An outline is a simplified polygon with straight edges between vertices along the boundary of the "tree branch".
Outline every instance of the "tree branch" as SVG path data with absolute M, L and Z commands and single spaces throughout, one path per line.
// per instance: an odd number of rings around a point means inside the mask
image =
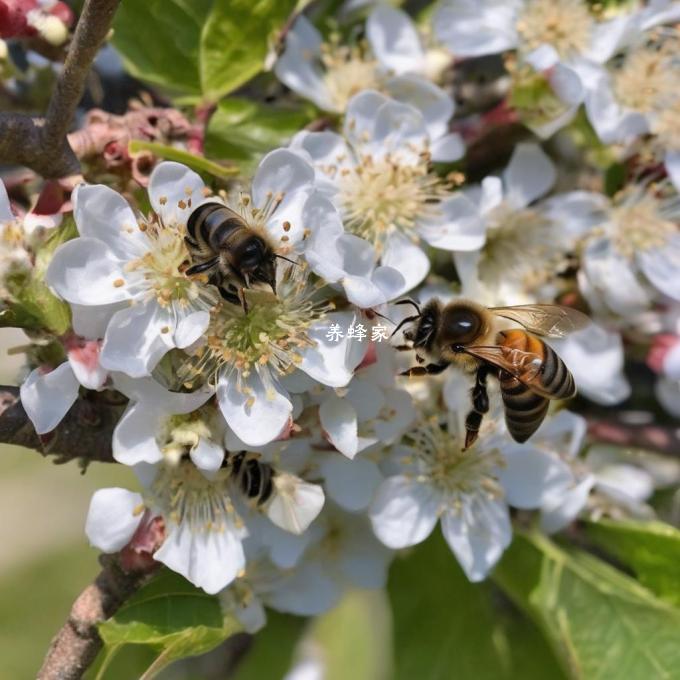
M 78 680 L 93 662 L 102 645 L 102 641 L 98 633 L 97 625 L 112 616 L 126 600 L 130 598 L 149 578 L 157 566 L 156 564 L 143 571 L 127 572 L 122 569 L 118 555 L 101 555 L 100 560 L 102 570 L 97 577 L 78 597 L 73 605 L 68 618 L 51 643 L 42 667 L 37 676 L 37 680 Z
M 87 462 L 114 462 L 111 446 L 113 430 L 124 408 L 124 402 L 109 392 L 88 392 L 86 397 L 79 398 L 56 429 L 51 433 L 41 436 L 37 435 L 19 399 L 19 387 L 0 386 L 0 443 L 19 445 L 40 451 L 45 455 L 57 456 L 57 462 L 62 463 L 75 459 L 82 459 Z
M 76 108 L 81 100 L 90 66 L 109 30 L 116 10 L 120 0 L 86 0 L 63 68 L 51 97 L 45 120 L 14 113 L 0 113 L 0 163 L 25 165 L 46 178 L 57 178 L 80 173 L 80 164 L 68 143 L 66 136 L 72 122 Z

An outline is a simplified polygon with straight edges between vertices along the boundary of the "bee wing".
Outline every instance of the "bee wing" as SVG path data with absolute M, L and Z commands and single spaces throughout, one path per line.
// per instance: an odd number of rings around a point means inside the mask
M 324 493 L 320 485 L 308 483 L 296 476 L 286 473 L 278 473 L 273 479 L 275 490 L 272 498 L 267 505 L 266 514 L 273 523 L 284 530 L 298 535 L 303 533 L 318 515 L 324 504 L 325 498 Z
M 500 346 L 466 346 L 465 352 L 506 371 L 532 390 L 540 394 L 545 392 L 540 382 L 539 376 L 543 360 L 540 356 L 534 353 L 512 348 Z
M 546 304 L 532 304 L 524 305 L 489 308 L 494 314 L 515 321 L 529 331 L 543 336 L 559 338 L 584 327 L 590 323 L 590 319 L 584 314 L 575 309 L 558 305 Z

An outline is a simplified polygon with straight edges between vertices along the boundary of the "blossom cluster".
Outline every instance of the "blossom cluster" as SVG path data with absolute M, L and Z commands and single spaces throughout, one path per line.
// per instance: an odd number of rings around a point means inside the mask
M 348 587 L 380 588 L 396 551 L 420 543 L 439 525 L 453 555 L 472 582 L 486 578 L 512 540 L 514 511 L 534 511 L 546 533 L 559 531 L 583 514 L 648 515 L 654 489 L 679 482 L 680 470 L 666 467 L 661 475 L 652 458 L 629 459 L 587 441 L 587 419 L 557 403 L 532 439 L 520 445 L 508 435 L 498 388 L 490 383 L 491 406 L 475 444 L 465 449 L 465 419 L 470 407 L 471 376 L 452 366 L 439 376 L 400 377 L 415 360 L 413 353 L 396 351 L 402 336 L 389 337 L 405 314 L 394 302 L 407 295 L 421 301 L 469 298 L 484 306 L 563 302 L 586 310 L 594 321 L 588 327 L 551 343 L 570 369 L 583 398 L 607 407 L 622 402 L 632 393 L 624 368 L 624 344 L 641 337 L 657 374 L 658 401 L 671 413 L 680 414 L 680 78 L 677 52 L 679 7 L 661 0 L 608 13 L 582 0 L 443 0 L 423 23 L 384 3 L 370 8 L 360 39 L 325 36 L 303 15 L 294 22 L 272 69 L 281 82 L 324 112 L 327 128 L 303 131 L 262 158 L 250 181 L 239 180 L 217 193 L 196 172 L 178 162 L 159 162 L 148 179 L 148 192 L 128 193 L 133 203 L 106 185 L 81 183 L 70 197 L 78 235 L 55 248 L 43 280 L 71 311 L 70 331 L 49 339 L 58 350 L 42 361 L 34 352 L 21 391 L 22 404 L 40 435 L 54 430 L 84 390 L 115 390 L 129 400 L 111 440 L 114 460 L 135 470 L 139 489 L 102 488 L 92 498 L 86 524 L 87 539 L 104 552 L 147 553 L 209 593 L 216 593 L 249 631 L 264 625 L 264 607 L 310 616 L 330 608 Z M 245 285 L 234 303 L 207 274 L 193 273 L 187 222 L 207 202 L 226 205 L 277 255 L 274 285 Z M 458 117 L 449 75 L 464 61 L 502 53 L 509 89 L 495 109 Z M 33 269 L 48 236 L 44 226 L 35 232 L 11 204 L 3 186 L 0 203 L 2 282 Z M 464 173 L 472 150 L 498 122 L 522 122 L 527 132 L 496 171 L 470 182 Z M 585 126 L 596 137 L 597 152 L 626 171 L 621 187 L 607 194 L 598 167 L 576 140 Z M 569 166 L 575 156 L 590 172 L 577 178 Z M 13 290 L 3 283 L 3 298 L 11 301 Z

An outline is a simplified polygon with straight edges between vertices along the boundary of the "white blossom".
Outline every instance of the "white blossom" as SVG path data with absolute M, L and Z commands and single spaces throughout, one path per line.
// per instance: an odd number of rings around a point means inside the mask
M 348 296 L 352 294 L 353 281 L 347 276 L 360 269 L 371 282 L 383 290 L 385 299 L 389 299 L 409 290 L 422 281 L 429 269 L 429 261 L 418 243 L 421 238 L 434 247 L 450 250 L 477 248 L 483 241 L 482 228 L 478 221 L 459 219 L 461 201 L 458 195 L 447 195 L 441 182 L 429 169 L 429 160 L 447 157 L 450 151 L 449 137 L 433 141 L 421 114 L 411 106 L 392 100 L 375 91 L 366 91 L 354 97 L 348 106 L 342 135 L 330 132 L 314 133 L 302 132 L 295 137 L 290 146 L 315 166 L 317 186 L 338 208 L 345 231 L 361 238 L 373 247 L 374 255 L 367 245 L 342 235 L 336 224 L 331 238 L 337 237 L 335 249 L 343 252 L 341 257 L 328 254 L 331 246 L 322 240 L 311 240 L 305 255 L 322 276 L 330 275 L 327 269 L 338 263 L 338 279 L 343 281 Z M 371 255 L 383 265 L 374 270 L 370 266 Z M 396 268 L 404 281 L 392 275 Z

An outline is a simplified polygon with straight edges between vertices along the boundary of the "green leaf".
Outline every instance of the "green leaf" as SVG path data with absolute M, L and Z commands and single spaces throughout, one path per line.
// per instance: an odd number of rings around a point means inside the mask
M 680 531 L 672 526 L 659 522 L 612 521 L 604 520 L 586 524 L 586 532 L 593 541 L 622 563 L 632 568 L 640 582 L 660 597 L 674 605 L 680 607 Z
M 629 680 L 677 677 L 677 670 L 680 666 L 680 612 L 659 599 L 632 579 L 592 556 L 578 551 L 566 551 L 542 536 L 516 534 L 514 542 L 494 573 L 494 579 L 541 626 L 571 677 L 597 680 L 625 678 Z
M 245 83 L 262 70 L 272 34 L 282 27 L 296 5 L 296 0 L 215 0 L 202 32 L 200 44 L 200 81 L 203 94 L 209 101 L 216 101 Z
M 244 99 L 231 98 L 221 102 L 209 121 L 205 141 L 205 151 L 207 155 L 241 163 L 242 167 L 258 161 L 261 156 L 275 148 L 286 145 L 293 135 L 303 128 L 315 116 L 312 108 L 302 110 L 263 105 Z
M 142 677 L 151 679 L 161 670 L 177 659 L 204 653 L 215 647 L 224 640 L 240 630 L 239 624 L 230 619 L 224 620 L 218 599 L 195 587 L 176 573 L 165 569 L 150 583 L 124 604 L 112 618 L 100 625 L 99 631 L 105 646 L 97 679 L 112 678 L 111 669 L 116 656 L 128 645 L 143 645 L 153 648 L 156 652 L 155 658 Z
M 112 42 L 122 56 L 126 70 L 134 76 L 179 93 L 201 95 L 201 85 L 199 66 L 199 48 L 201 32 L 214 0 L 128 0 L 121 3 L 115 16 Z
M 488 583 L 473 584 L 468 581 L 439 532 L 427 541 L 414 548 L 406 559 L 398 559 L 392 567 L 389 588 L 393 617 L 395 661 L 394 680 L 449 680 L 454 677 L 463 680 L 495 680 L 520 678 L 527 680 L 560 679 L 563 675 L 550 649 L 533 623 L 519 612 Z
M 233 166 L 229 167 L 218 164 L 200 156 L 196 156 L 190 153 L 174 147 L 155 142 L 150 142 L 138 140 L 131 140 L 128 145 L 128 150 L 131 155 L 143 151 L 148 151 L 161 158 L 182 163 L 199 172 L 206 173 L 221 178 L 229 178 L 239 174 L 239 169 Z

